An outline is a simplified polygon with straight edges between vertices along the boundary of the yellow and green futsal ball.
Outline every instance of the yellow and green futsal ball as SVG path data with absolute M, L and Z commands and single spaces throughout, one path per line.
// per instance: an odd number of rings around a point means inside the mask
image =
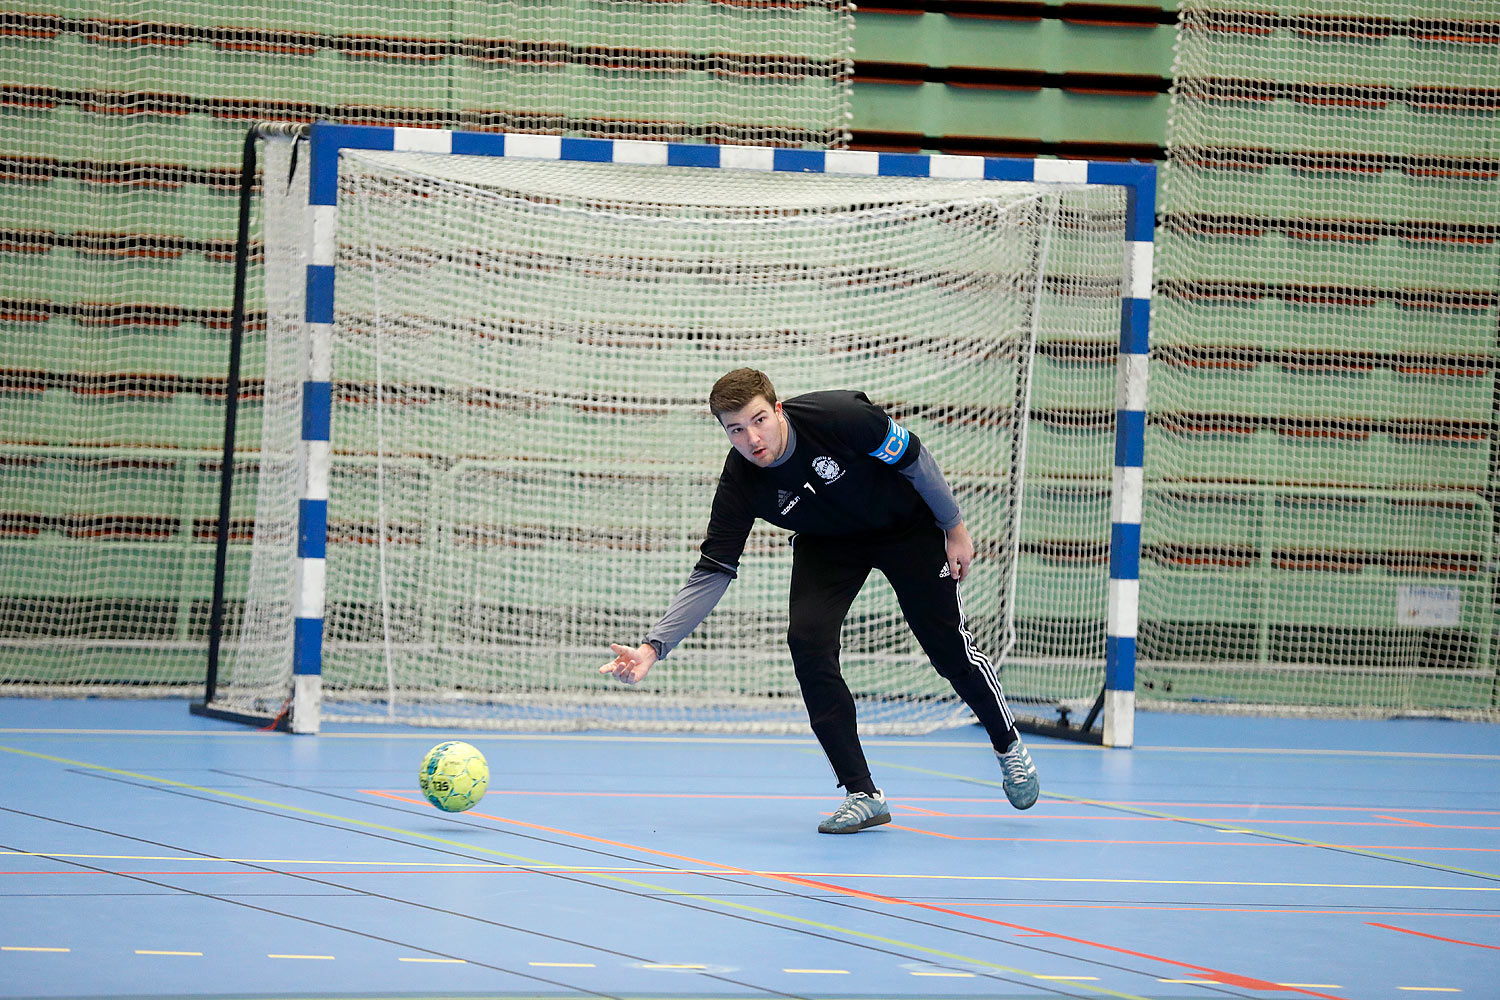
M 471 808 L 479 802 L 486 792 L 489 780 L 488 764 L 482 753 L 469 743 L 458 741 L 446 741 L 433 747 L 422 760 L 419 775 L 419 787 L 431 805 L 448 812 L 460 812 Z

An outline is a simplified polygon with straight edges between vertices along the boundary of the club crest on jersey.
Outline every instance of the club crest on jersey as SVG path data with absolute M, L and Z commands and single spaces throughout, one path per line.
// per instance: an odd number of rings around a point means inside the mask
M 811 464 L 814 472 L 823 480 L 830 483 L 836 480 L 842 476 L 843 470 L 833 458 L 826 456 L 820 456 L 813 459 Z

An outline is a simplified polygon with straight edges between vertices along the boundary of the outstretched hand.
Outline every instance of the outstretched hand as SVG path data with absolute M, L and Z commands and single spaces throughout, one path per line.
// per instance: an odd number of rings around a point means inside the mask
M 644 643 L 633 649 L 613 642 L 610 647 L 615 654 L 615 658 L 598 668 L 601 674 L 611 674 L 622 683 L 634 684 L 642 680 L 657 660 L 657 655 L 653 646 Z
M 966 577 L 975 553 L 974 545 L 964 522 L 960 523 L 946 532 L 946 553 L 949 571 L 955 581 L 962 581 Z

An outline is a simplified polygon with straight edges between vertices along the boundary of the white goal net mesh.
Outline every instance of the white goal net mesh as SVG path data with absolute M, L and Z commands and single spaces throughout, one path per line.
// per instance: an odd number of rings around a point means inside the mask
M 975 181 L 835 176 L 345 151 L 340 172 L 326 621 L 323 648 L 324 719 L 385 719 L 496 726 L 800 729 L 807 725 L 783 640 L 790 561 L 785 532 L 760 523 L 751 534 L 737 580 L 712 616 L 636 689 L 597 675 L 611 641 L 636 644 L 692 569 L 727 442 L 706 408 L 707 389 L 722 372 L 747 364 L 767 371 L 783 397 L 819 388 L 859 388 L 922 438 L 947 474 L 981 550 L 964 601 L 978 644 L 998 660 L 1014 645 L 1011 697 L 1091 698 L 1101 683 L 1115 351 L 1124 251 L 1121 192 Z M 967 710 L 924 660 L 887 585 L 876 574 L 850 612 L 843 634 L 843 667 L 868 731 L 920 730 L 967 720 Z M 263 469 L 256 544 L 277 550 L 250 605 L 272 612 L 246 624 L 225 679 L 231 697 L 284 698 L 287 666 L 259 653 L 291 648 L 286 525 L 262 531 L 263 518 L 295 516 L 295 498 L 267 494 Z M 263 461 L 296 443 L 297 417 L 273 418 L 269 384 Z M 1036 358 L 1029 483 L 1019 504 L 1031 359 Z M 270 351 L 296 356 L 299 325 L 274 321 Z M 271 289 L 291 290 L 301 279 L 297 266 L 271 260 Z
M 316 121 L 815 148 L 847 146 L 850 128 L 853 10 L 849 3 L 806 0 L 743 3 L 714 0 L 395 0 L 375 4 L 362 0 L 27 0 L 0 13 L 0 689 L 20 695 L 184 695 L 202 691 L 213 585 L 241 148 L 252 121 Z M 235 501 L 226 605 L 237 620 L 247 567 L 249 510 Z M 257 434 L 261 374 L 257 361 L 243 370 L 240 433 Z M 246 343 L 261 348 L 261 298 L 249 296 Z M 235 475 L 253 497 L 256 455 L 248 448 Z
M 1155 707 L 1383 715 L 1403 712 L 1500 715 L 1500 675 L 1497 671 L 1497 486 L 1500 482 L 1500 342 L 1500 129 L 1500 24 L 1495 3 L 1354 0 L 1247 5 L 1218 0 L 1182 4 L 1157 263 L 1143 545 L 1140 698 Z

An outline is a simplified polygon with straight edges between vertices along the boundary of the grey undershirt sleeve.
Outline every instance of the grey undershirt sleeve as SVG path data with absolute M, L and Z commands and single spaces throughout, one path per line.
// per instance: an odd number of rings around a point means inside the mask
M 695 568 L 672 601 L 660 620 L 649 630 L 644 640 L 656 650 L 659 659 L 664 657 L 699 625 L 715 607 L 734 578 L 727 573 L 699 568 Z
M 899 471 L 907 478 L 932 511 L 938 526 L 946 532 L 963 521 L 963 515 L 946 480 L 928 450 L 923 446 L 917 460 Z

